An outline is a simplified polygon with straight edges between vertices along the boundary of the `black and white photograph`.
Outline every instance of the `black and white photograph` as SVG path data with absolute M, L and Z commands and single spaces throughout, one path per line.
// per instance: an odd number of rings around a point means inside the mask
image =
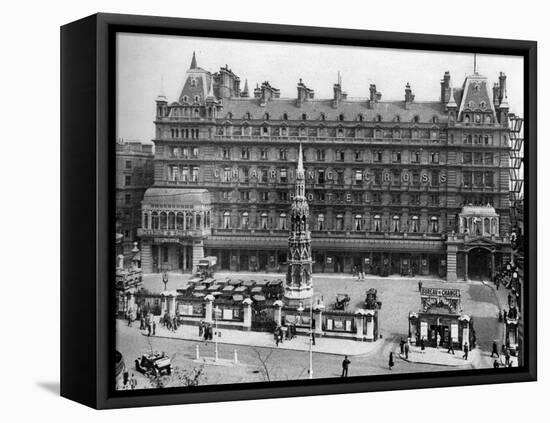
M 116 303 L 114 319 L 117 358 L 114 384 L 117 391 L 321 379 L 349 379 L 364 376 L 492 369 L 501 373 L 523 366 L 524 210 L 523 182 L 524 58 L 502 55 L 205 38 L 120 32 L 116 38 L 116 140 L 116 215 L 116 233 L 110 237 L 116 248 Z

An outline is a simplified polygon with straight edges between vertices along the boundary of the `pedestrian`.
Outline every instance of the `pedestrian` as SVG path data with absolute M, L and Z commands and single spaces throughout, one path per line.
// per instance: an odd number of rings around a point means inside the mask
M 153 319 L 152 326 L 152 335 L 155 336 L 156 332 L 156 323 Z
M 449 344 L 447 353 L 453 353 L 451 354 L 455 355 L 454 347 L 452 339 L 449 339 Z
M 147 329 L 147 336 L 151 336 L 152 328 L 150 323 L 147 323 L 146 327 Z
M 315 338 L 315 334 L 312 330 L 310 337 L 311 336 L 312 345 L 314 346 L 316 345 Z
M 426 338 L 422 337 L 420 342 L 421 350 L 424 351 L 425 349 L 425 339 Z
M 505 364 L 507 367 L 511 367 L 510 364 L 510 352 L 508 348 L 507 347 L 505 354 Z
M 274 333 L 274 337 L 276 344 L 277 348 L 279 345 L 279 335 L 277 329 Z
M 498 348 L 496 342 L 493 342 L 492 346 L 492 350 L 491 357 L 492 358 L 494 354 L 498 359 L 499 355 L 498 352 Z
M 394 365 L 393 352 L 390 352 L 389 356 L 389 360 L 388 364 L 389 366 L 389 370 L 393 370 L 392 369 Z
M 498 360 L 495 359 L 493 363 L 493 367 L 495 368 L 499 368 L 499 364 Z
M 503 317 L 502 312 L 503 311 L 499 310 L 498 317 L 499 322 L 502 322 L 503 321 Z
M 203 335 L 204 329 L 204 322 L 201 320 L 199 324 L 199 337 L 200 339 Z
M 407 359 L 408 361 L 409 351 L 409 344 L 408 341 L 405 345 L 405 359 Z
M 129 373 L 126 369 L 123 374 L 123 384 L 125 388 L 128 383 L 129 381 Z
M 421 292 L 422 286 L 423 285 L 421 280 L 420 282 L 419 280 L 418 284 L 418 288 L 419 292 Z
M 137 385 L 137 380 L 134 375 L 133 372 L 130 379 L 130 386 L 132 390 L 136 389 Z
M 472 330 L 472 348 L 476 348 L 476 342 L 477 338 L 476 335 L 476 331 L 474 330 Z
M 141 316 L 140 319 L 140 330 L 144 330 L 145 328 L 145 320 L 143 316 Z
M 400 340 L 400 354 L 403 355 L 404 353 L 404 348 L 405 342 L 402 337 Z
M 465 341 L 463 349 L 464 353 L 462 358 L 466 360 L 468 360 L 468 356 L 469 348 L 467 343 Z
M 496 280 L 496 290 L 500 289 L 499 288 L 500 283 L 500 279 L 498 277 Z
M 348 358 L 348 356 L 346 355 L 342 363 L 342 373 L 341 377 L 347 377 L 348 375 L 349 366 L 351 362 L 350 361 Z
M 441 343 L 441 335 L 438 333 L 437 332 L 436 339 L 436 348 L 438 349 Z
M 505 309 L 503 312 L 503 319 L 505 322 L 508 316 L 508 313 Z
M 508 306 L 511 307 L 512 299 L 512 297 L 510 293 L 509 292 L 507 299 L 508 297 Z

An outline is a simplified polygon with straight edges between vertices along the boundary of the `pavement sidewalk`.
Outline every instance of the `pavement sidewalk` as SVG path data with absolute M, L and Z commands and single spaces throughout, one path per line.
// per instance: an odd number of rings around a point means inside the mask
M 266 332 L 244 331 L 233 329 L 219 328 L 219 333 L 218 342 L 224 344 L 240 345 L 303 351 L 309 351 L 309 338 L 305 336 L 298 336 L 292 340 L 286 340 L 277 347 L 272 334 Z M 315 343 L 312 347 L 313 352 L 318 353 L 355 356 L 371 353 L 381 347 L 384 341 L 380 340 L 373 342 L 362 342 L 353 340 L 318 337 L 315 338 Z M 199 342 L 204 343 L 204 339 L 199 336 L 199 326 L 180 325 L 176 332 L 167 329 L 159 324 L 157 324 L 155 334 L 150 337 L 168 338 Z M 147 335 L 147 331 L 141 331 L 143 335 Z M 212 339 L 209 343 L 214 343 Z
M 471 350 L 466 361 L 463 357 L 463 352 L 458 350 L 454 354 L 448 353 L 446 348 L 440 348 L 426 347 L 423 351 L 420 347 L 412 346 L 409 351 L 408 358 L 405 357 L 405 354 L 399 354 L 400 358 L 406 361 L 414 363 L 419 363 L 446 366 L 474 366 L 476 359 L 476 349 Z

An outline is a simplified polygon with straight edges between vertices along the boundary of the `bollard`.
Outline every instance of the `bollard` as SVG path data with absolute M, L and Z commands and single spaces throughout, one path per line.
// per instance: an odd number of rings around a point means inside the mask
M 238 364 L 238 358 L 237 351 L 235 348 L 234 353 L 234 364 Z
M 199 347 L 200 346 L 196 345 L 196 359 L 197 361 L 200 360 Z

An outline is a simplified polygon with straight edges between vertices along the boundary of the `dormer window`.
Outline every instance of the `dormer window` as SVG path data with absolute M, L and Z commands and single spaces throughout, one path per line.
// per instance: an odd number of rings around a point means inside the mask
M 320 118 L 320 120 L 325 121 L 326 119 L 326 115 L 323 113 L 321 113 Z
M 434 123 L 438 123 L 438 121 L 439 121 L 437 116 L 433 116 L 432 121 Z
M 246 112 L 248 113 L 245 113 L 244 119 L 246 120 L 250 120 L 251 119 L 251 115 L 250 112 Z
M 197 94 L 196 96 L 195 94 L 194 99 L 195 102 L 199 102 L 200 100 L 200 98 Z
M 400 115 L 396 115 L 394 119 L 394 121 L 400 123 L 398 122 L 402 122 L 401 121 Z
M 418 115 L 415 115 L 413 119 L 414 124 L 415 123 L 419 123 L 420 119 Z
M 307 115 L 308 114 L 304 113 L 302 115 L 302 120 L 305 120 L 303 121 L 307 120 Z
M 285 113 L 283 115 L 283 120 L 286 121 L 288 120 L 288 115 L 289 114 Z
M 231 120 L 233 117 L 232 113 L 230 112 L 228 112 L 226 116 L 227 119 Z
M 481 101 L 479 105 L 480 107 L 480 108 L 484 109 L 486 106 L 486 105 L 485 101 Z
M 344 114 L 340 114 L 339 117 L 339 121 L 344 121 Z
M 270 116 L 269 113 L 265 113 L 264 116 L 264 120 L 269 120 Z
M 191 87 L 196 87 L 196 80 L 195 78 L 191 78 Z
M 377 115 L 376 117 L 376 121 L 378 122 L 382 122 L 382 117 L 381 115 Z
M 476 83 L 473 88 L 474 90 L 474 92 L 479 92 L 480 87 L 478 86 L 480 85 Z
M 357 119 L 359 122 L 363 122 L 364 118 L 362 114 L 359 114 L 357 118 Z
M 183 100 L 186 104 L 188 101 L 188 96 L 186 95 L 184 97 L 183 95 Z
M 474 105 L 473 101 L 469 101 L 468 104 L 468 108 L 472 109 L 474 106 Z

